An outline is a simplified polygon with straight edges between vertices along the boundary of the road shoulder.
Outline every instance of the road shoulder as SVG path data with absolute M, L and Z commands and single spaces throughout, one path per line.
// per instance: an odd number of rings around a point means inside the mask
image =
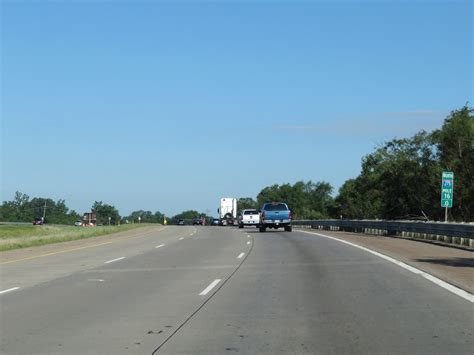
M 304 230 L 308 232 L 318 233 L 350 242 L 383 254 L 415 267 L 440 279 L 464 290 L 472 294 L 474 293 L 474 260 L 472 251 L 453 248 L 403 239 L 380 236 L 321 230 Z

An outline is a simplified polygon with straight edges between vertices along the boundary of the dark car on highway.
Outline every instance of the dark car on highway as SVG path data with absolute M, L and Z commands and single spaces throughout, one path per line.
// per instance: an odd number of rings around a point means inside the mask
M 201 225 L 205 224 L 203 222 L 203 218 L 201 217 L 194 217 L 192 221 L 192 224 L 195 225 Z
M 37 218 L 33 221 L 33 225 L 44 225 L 44 220 L 41 218 Z

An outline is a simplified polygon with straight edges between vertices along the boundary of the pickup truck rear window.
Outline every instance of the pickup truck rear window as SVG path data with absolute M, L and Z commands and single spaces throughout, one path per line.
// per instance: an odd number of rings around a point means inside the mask
M 284 204 L 281 203 L 277 204 L 272 204 L 266 205 L 264 206 L 264 210 L 271 211 L 280 211 L 284 210 L 284 211 L 288 210 L 287 206 Z
M 248 210 L 250 211 L 246 211 L 245 210 L 244 215 L 251 215 L 258 214 L 258 211 L 254 210 Z

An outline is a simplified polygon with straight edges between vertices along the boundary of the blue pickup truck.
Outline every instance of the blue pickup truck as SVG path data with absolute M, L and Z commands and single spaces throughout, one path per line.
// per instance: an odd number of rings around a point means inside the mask
M 265 203 L 261 209 L 260 213 L 260 217 L 259 232 L 265 232 L 267 228 L 272 228 L 277 229 L 284 226 L 285 231 L 291 232 L 292 230 L 291 219 L 292 221 L 292 214 L 286 203 L 276 202 L 271 203 Z

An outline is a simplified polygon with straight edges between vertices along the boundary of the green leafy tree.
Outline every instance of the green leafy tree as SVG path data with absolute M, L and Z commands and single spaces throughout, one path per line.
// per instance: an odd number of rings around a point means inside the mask
M 325 182 L 319 182 L 315 183 L 311 181 L 306 182 L 300 181 L 294 184 L 272 185 L 261 190 L 257 197 L 258 207 L 267 202 L 279 201 L 286 202 L 293 213 L 295 219 L 311 219 L 328 218 L 335 209 L 335 205 L 332 196 L 332 188 L 330 184 Z
M 453 171 L 455 176 L 454 197 L 452 212 L 454 218 L 459 220 L 470 221 L 474 220 L 474 118 L 473 114 L 474 110 L 466 106 L 458 110 L 452 111 L 445 121 L 441 129 L 434 132 L 433 136 L 438 148 L 438 157 L 440 165 L 440 170 L 444 170 Z
M 357 181 L 363 195 L 362 200 L 366 214 L 370 214 L 370 218 L 376 217 L 387 219 L 403 218 L 412 215 L 422 215 L 423 213 L 436 214 L 433 203 L 436 196 L 438 172 L 434 146 L 431 135 L 426 132 L 422 131 L 409 139 L 394 139 L 363 159 L 362 173 Z
M 157 210 L 154 214 L 154 217 L 155 223 L 163 223 L 166 216 L 162 213 L 158 211 Z
M 65 203 L 65 200 L 61 200 L 55 201 L 49 198 L 34 198 L 29 202 L 30 209 L 35 218 L 42 217 L 45 213 L 45 222 L 53 224 L 66 224 L 64 225 L 72 224 L 81 217 L 74 211 L 69 210 Z
M 361 203 L 363 195 L 359 188 L 357 179 L 349 179 L 340 187 L 338 195 L 335 200 L 336 204 L 338 208 L 338 213 L 341 217 L 349 219 L 355 219 L 362 218 L 365 212 Z
M 257 196 L 258 207 L 259 206 L 260 207 L 265 203 L 267 202 L 278 201 L 282 199 L 280 191 L 280 186 L 277 184 L 275 184 L 270 186 L 263 188 Z
M 333 187 L 329 183 L 325 182 L 315 182 L 310 181 L 305 183 L 302 190 L 306 197 L 305 210 L 302 214 L 304 218 L 309 219 L 320 219 L 327 218 L 333 215 L 335 208 L 335 204 L 334 199 L 332 196 L 333 191 Z
M 349 218 L 375 218 L 392 219 L 426 215 L 432 220 L 443 220 L 444 212 L 440 205 L 441 175 L 443 170 L 453 171 L 455 175 L 454 204 L 450 212 L 455 220 L 473 221 L 474 216 L 474 123 L 473 110 L 466 106 L 461 109 L 453 111 L 445 120 L 442 128 L 431 133 L 421 131 L 410 138 L 396 139 L 389 141 L 364 158 L 362 162 L 362 172 L 357 178 L 346 181 L 341 187 L 335 200 L 337 213 Z
M 30 200 L 29 196 L 20 192 L 16 192 L 15 196 L 13 201 L 4 201 L 0 207 L 0 220 L 5 221 L 30 222 L 36 218 L 42 218 L 45 214 L 45 222 L 53 224 L 73 224 L 75 220 L 81 218 L 75 211 L 69 210 L 64 200 L 55 201 L 49 198 L 38 198 L 36 197 Z
M 129 216 L 123 217 L 123 220 L 138 222 L 138 218 L 140 217 L 140 221 L 143 223 L 163 223 L 164 218 L 165 216 L 161 212 L 157 211 L 154 213 L 150 211 L 139 210 L 137 211 L 133 211 Z
M 237 201 L 237 211 L 239 215 L 243 210 L 248 209 L 258 209 L 257 200 L 256 202 L 253 198 L 247 197 L 243 198 L 239 198 Z
M 16 191 L 13 201 L 11 201 L 4 203 L 5 209 L 5 214 L 15 221 L 31 221 L 34 214 L 31 210 L 29 205 L 29 201 L 30 197 L 26 194 Z
M 119 212 L 114 206 L 106 204 L 101 201 L 95 201 L 92 207 L 92 212 L 94 212 L 96 217 L 97 224 L 105 225 L 109 224 L 109 216 L 110 218 L 110 223 L 115 225 L 119 222 L 121 218 Z

